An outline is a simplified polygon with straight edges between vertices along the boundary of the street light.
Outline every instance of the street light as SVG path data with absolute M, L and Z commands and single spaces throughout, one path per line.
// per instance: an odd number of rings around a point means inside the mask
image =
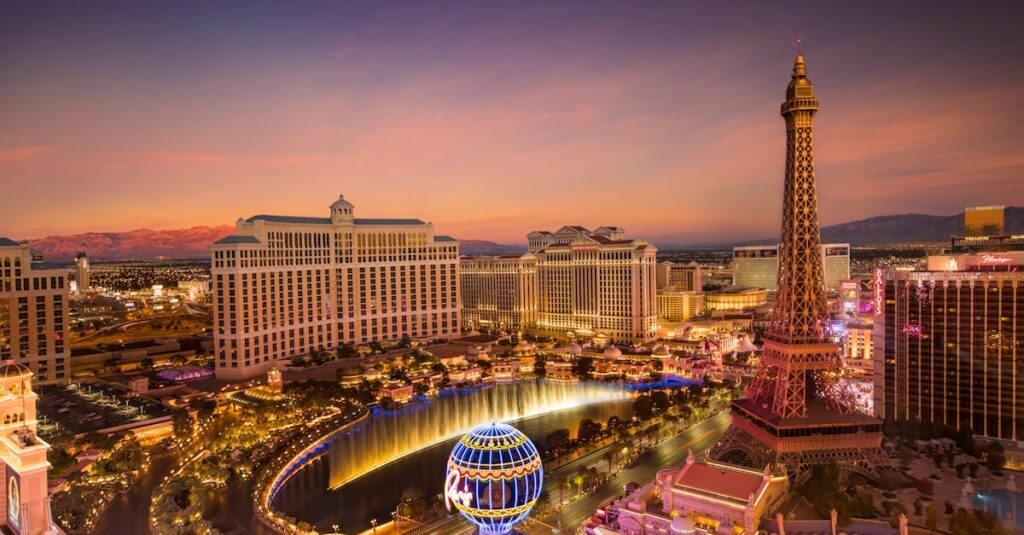
M 375 535 L 376 533 L 376 529 L 378 521 L 376 518 L 370 520 L 370 522 L 372 527 L 372 533 Z

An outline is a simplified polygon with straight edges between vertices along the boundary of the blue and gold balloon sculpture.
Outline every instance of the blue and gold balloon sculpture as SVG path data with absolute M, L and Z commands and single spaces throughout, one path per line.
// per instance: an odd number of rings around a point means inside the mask
M 526 435 L 512 426 L 499 423 L 493 423 L 475 428 L 461 438 L 454 448 L 448 460 L 444 492 L 448 509 L 454 507 L 469 521 L 478 527 L 481 534 L 505 534 L 511 532 L 513 527 L 527 517 L 540 495 L 543 482 L 543 468 L 538 450 Z

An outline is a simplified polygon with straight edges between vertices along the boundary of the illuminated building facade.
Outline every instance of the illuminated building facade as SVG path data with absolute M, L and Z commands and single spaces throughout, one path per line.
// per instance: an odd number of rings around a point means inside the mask
M 217 377 L 224 379 L 243 379 L 268 371 L 277 359 L 306 354 L 317 348 L 331 349 L 343 343 L 364 344 L 373 341 L 394 341 L 406 336 L 413 338 L 443 338 L 456 336 L 460 333 L 459 272 L 459 244 L 452 237 L 435 235 L 432 224 L 415 219 L 355 219 L 353 204 L 341 197 L 330 206 L 330 217 L 306 217 L 259 215 L 236 221 L 236 233 L 212 245 L 214 331 Z
M 845 362 L 848 368 L 855 370 L 859 373 L 870 375 L 873 369 L 873 325 L 869 322 L 852 322 L 845 325 L 846 334 L 843 341 Z
M 975 207 L 966 207 L 964 215 L 964 219 L 965 237 L 970 238 L 992 236 L 1002 236 L 1005 232 L 1005 215 L 1003 206 L 977 206 Z
M 671 287 L 678 291 L 703 292 L 703 276 L 702 269 L 695 261 L 688 264 L 679 264 L 667 261 L 657 264 L 657 288 L 660 289 Z
M 690 320 L 704 310 L 705 304 L 705 296 L 704 292 L 684 291 L 679 291 L 672 287 L 657 289 L 656 301 L 658 317 L 669 322 L 682 322 Z
M 754 246 L 734 247 L 733 252 L 733 286 L 761 288 L 774 292 L 777 288 L 777 275 L 779 263 L 779 245 L 771 246 Z M 825 290 L 837 290 L 843 280 L 850 278 L 850 246 L 847 242 L 840 244 L 824 244 L 820 246 L 824 277 Z
M 532 250 L 538 242 L 546 244 L 532 253 L 536 258 L 537 280 L 537 328 L 539 332 L 557 335 L 571 334 L 585 339 L 601 332 L 615 341 L 641 341 L 655 339 L 657 332 L 656 287 L 656 248 L 645 241 L 623 238 L 621 229 L 614 227 L 602 227 L 592 232 L 574 225 L 552 233 L 532 232 L 528 237 Z
M 0 425 L 0 455 L 3 478 L 3 490 L 0 494 L 0 504 L 3 508 L 2 524 L 4 533 L 19 535 L 36 535 L 57 533 L 51 521 L 47 483 L 47 471 L 50 466 L 45 455 L 50 446 L 36 435 L 37 428 L 36 405 L 38 396 L 32 389 L 32 372 L 26 367 L 7 359 L 0 366 L 0 413 L 3 419 Z
M 88 257 L 85 252 L 80 252 L 76 255 L 75 262 L 75 266 L 74 270 L 75 274 L 75 280 L 78 292 L 87 292 L 90 288 L 90 270 Z
M 658 317 L 669 322 L 681 322 L 690 320 L 704 310 L 705 298 L 703 291 L 702 268 L 695 262 L 680 264 L 666 261 L 657 264 L 656 279 L 657 294 L 656 299 Z
M 711 311 L 737 311 L 757 307 L 767 302 L 768 290 L 755 287 L 729 287 L 722 290 L 714 292 L 707 292 L 705 301 L 707 309 Z
M 529 251 L 522 256 L 468 257 L 462 259 L 460 272 L 464 322 L 469 329 L 496 326 L 502 330 L 527 330 L 546 335 L 586 338 L 603 335 L 613 340 L 640 341 L 655 339 L 657 326 L 656 273 L 656 248 L 644 241 L 624 238 L 623 229 L 616 227 L 601 227 L 593 231 L 580 226 L 566 226 L 554 232 L 536 230 L 528 235 Z
M 1011 441 L 1024 441 L 1024 338 L 1019 335 L 1024 325 L 1024 251 L 947 254 L 929 257 L 927 271 L 904 272 L 877 270 L 874 280 L 877 303 L 874 332 L 875 370 L 874 405 L 877 415 L 887 419 L 937 422 L 956 428 L 970 428 L 975 434 Z
M 70 373 L 70 347 L 65 344 L 65 329 L 68 324 L 69 304 L 69 287 L 65 269 L 48 268 L 45 264 L 32 262 L 32 253 L 28 245 L 22 245 L 6 238 L 0 238 L 0 360 L 13 360 L 28 367 L 42 384 L 66 379 Z
M 535 327 L 537 310 L 537 292 L 536 259 L 531 253 L 523 255 L 467 257 L 461 258 L 461 277 L 462 321 L 466 329 L 486 329 L 512 332 Z

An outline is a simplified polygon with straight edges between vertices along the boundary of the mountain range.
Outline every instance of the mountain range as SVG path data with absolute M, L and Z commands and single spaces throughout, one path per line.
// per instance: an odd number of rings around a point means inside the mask
M 853 245 L 938 242 L 947 242 L 951 236 L 962 236 L 964 232 L 964 214 L 941 216 L 922 214 L 904 214 L 877 216 L 850 222 L 821 227 L 821 238 L 824 243 L 849 243 Z M 762 239 L 728 242 L 709 242 L 678 244 L 656 244 L 663 249 L 709 249 L 730 248 L 734 246 L 772 244 L 777 243 L 779 238 L 760 238 Z M 1024 234 L 1024 207 L 1005 207 L 1005 233 L 1010 234 Z
M 31 247 L 43 255 L 47 261 L 64 262 L 72 260 L 78 252 L 83 251 L 93 260 L 151 259 L 159 257 L 182 258 L 206 258 L 209 254 L 209 244 L 234 232 L 234 227 L 227 225 L 215 226 L 195 226 L 187 229 L 165 230 L 140 229 L 126 232 L 92 232 L 80 234 L 48 237 L 28 240 Z M 963 235 L 963 213 L 949 216 L 910 214 L 878 216 L 822 228 L 822 241 L 847 243 L 856 245 L 917 242 L 940 242 L 948 240 L 951 235 Z M 526 250 L 525 245 L 512 245 L 483 240 L 461 239 L 461 253 L 468 255 L 490 255 L 519 254 Z M 740 245 L 774 243 L 778 239 L 766 238 L 739 242 L 715 242 L 680 244 L 656 244 L 663 249 L 724 248 Z M 1006 233 L 1024 233 L 1024 207 L 1007 207 L 1005 213 Z

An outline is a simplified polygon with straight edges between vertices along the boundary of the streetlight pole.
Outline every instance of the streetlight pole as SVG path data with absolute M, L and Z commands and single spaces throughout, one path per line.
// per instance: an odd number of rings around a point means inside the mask
M 378 521 L 376 518 L 370 520 L 371 523 L 373 535 L 376 535 L 376 529 Z

